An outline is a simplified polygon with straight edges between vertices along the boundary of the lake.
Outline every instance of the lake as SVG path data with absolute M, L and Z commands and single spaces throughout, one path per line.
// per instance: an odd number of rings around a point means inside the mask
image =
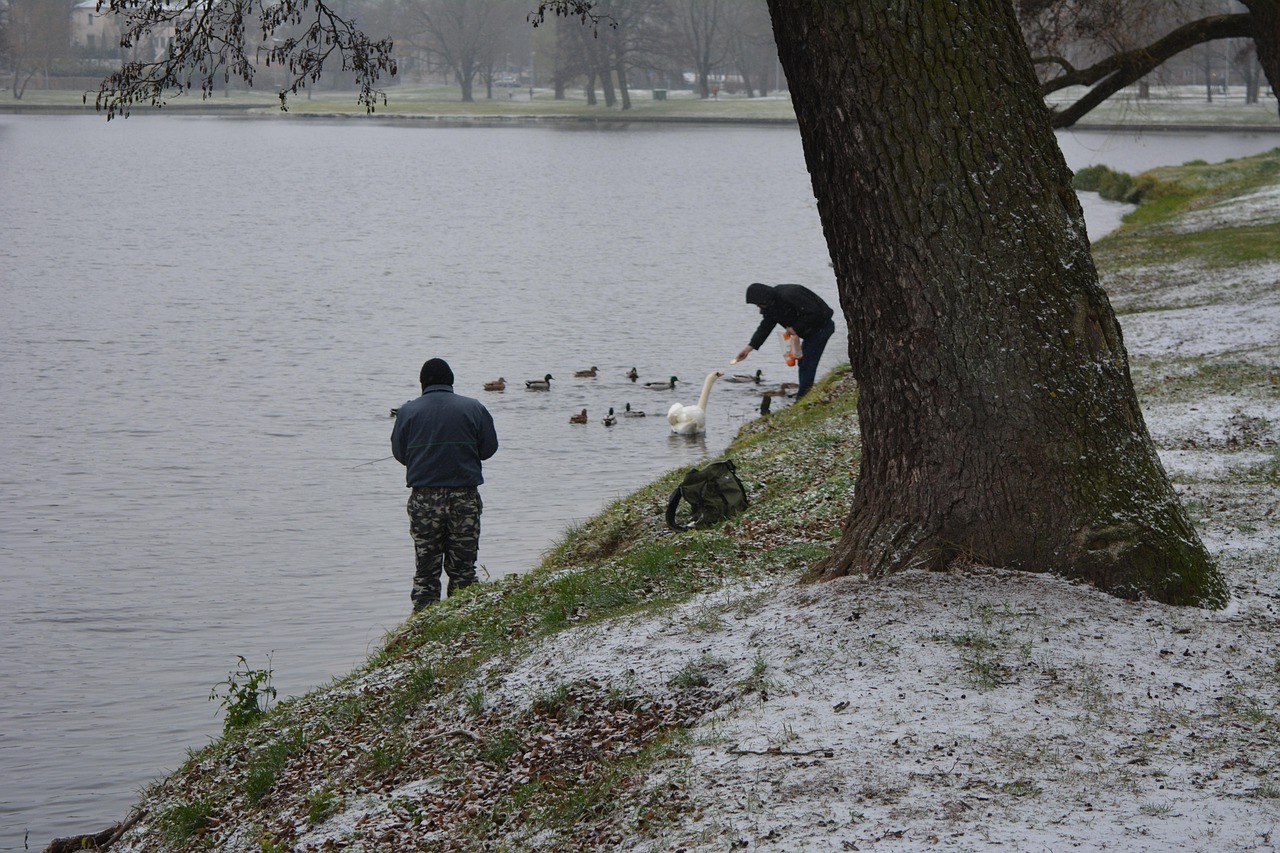
M 563 530 L 666 471 L 697 465 L 720 452 L 760 405 L 755 386 L 719 384 L 712 392 L 705 438 L 672 437 L 662 416 L 672 402 L 694 402 L 708 371 L 722 369 L 749 337 L 758 315 L 743 299 L 749 282 L 801 282 L 836 304 L 835 285 L 795 129 L 685 126 L 441 128 L 406 122 L 251 120 L 140 115 L 108 124 L 97 117 L 0 116 L 0 210 L 7 238 L 1 244 L 0 577 L 6 588 L 5 665 L 0 672 L 0 850 L 40 849 L 54 836 L 99 830 L 126 815 L 138 791 L 221 730 L 209 692 L 244 656 L 252 667 L 271 666 L 281 697 L 304 692 L 354 668 L 408 615 L 412 564 L 402 467 L 389 459 L 390 410 L 416 394 L 418 369 L 428 356 L 451 361 L 458 391 L 481 398 L 494 414 L 502 446 L 486 467 L 481 565 L 490 579 L 530 569 Z M 1275 146 L 1280 136 L 1125 134 L 1060 134 L 1073 169 L 1099 161 L 1134 172 L 1158 163 L 1240 156 Z M 795 378 L 772 343 L 733 371 L 763 370 L 767 384 Z M 1091 232 L 1102 233 L 1124 208 L 1087 199 Z M 604 412 L 629 404 L 650 414 L 603 426 Z M 828 349 L 824 370 L 844 359 L 842 326 Z M 642 382 L 679 376 L 676 391 L 648 391 Z M 550 392 L 526 392 L 523 382 L 553 374 Z M 504 393 L 481 390 L 500 375 L 509 382 Z M 584 407 L 590 423 L 572 426 L 567 419 Z M 596 379 L 573 377 L 595 365 Z

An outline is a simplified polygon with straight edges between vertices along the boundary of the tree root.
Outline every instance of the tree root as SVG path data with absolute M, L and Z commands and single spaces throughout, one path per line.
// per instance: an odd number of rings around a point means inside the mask
M 71 853 L 79 851 L 107 850 L 115 843 L 145 815 L 145 809 L 133 812 L 126 820 L 96 834 L 87 834 L 53 839 L 45 849 L 43 853 Z

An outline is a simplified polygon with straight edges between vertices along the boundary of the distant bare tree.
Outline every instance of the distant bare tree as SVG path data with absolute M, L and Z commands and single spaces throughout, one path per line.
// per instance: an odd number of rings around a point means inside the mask
M 569 83 L 585 73 L 590 61 L 583 51 L 581 35 L 578 31 L 583 27 L 576 25 L 568 25 L 553 21 L 554 41 L 553 65 L 550 72 L 555 100 L 564 100 Z
M 605 44 L 608 69 L 612 71 L 622 110 L 630 109 L 630 72 L 636 65 L 638 58 L 653 53 L 656 40 L 662 30 L 662 18 L 667 9 L 665 0 L 604 0 L 595 8 L 609 22 L 607 27 L 598 28 L 599 37 Z
M 0 5 L 0 68 L 6 68 L 10 67 L 10 58 L 11 52 L 10 43 L 9 10 L 7 3 Z
M 561 98 L 568 78 L 583 77 L 585 94 L 589 106 L 598 104 L 597 85 L 603 96 L 606 107 L 631 108 L 630 85 L 631 72 L 637 68 L 648 71 L 654 70 L 653 56 L 661 36 L 670 32 L 663 19 L 668 7 L 665 0 L 597 0 L 592 11 L 596 26 L 556 25 L 559 47 L 556 66 L 557 98 Z
M 702 99 L 712 96 L 710 77 L 725 64 L 727 53 L 725 42 L 729 9 L 734 3 L 730 0 L 670 0 L 670 20 L 674 30 L 673 49 L 676 57 L 686 63 L 695 75 L 697 91 Z
M 779 63 L 767 4 L 767 0 L 743 0 L 729 7 L 725 30 L 725 41 L 729 62 L 740 78 L 745 92 L 750 97 L 767 94 L 769 87 L 769 78 Z
M 611 23 L 607 26 L 593 29 L 585 27 L 568 27 L 565 32 L 569 40 L 574 57 L 584 79 L 584 92 L 587 104 L 592 107 L 598 104 L 597 91 L 597 83 L 603 95 L 606 107 L 613 107 L 616 102 L 616 96 L 613 86 L 607 41 Z
M 9 61 L 12 72 L 11 90 L 15 99 L 21 99 L 30 80 L 39 72 L 47 72 L 51 63 L 66 56 L 70 46 L 70 26 L 74 0 L 9 0 L 3 33 L 5 54 Z
M 511 21 L 523 19 L 526 5 L 522 0 L 405 0 L 406 21 L 414 33 L 406 38 L 409 43 L 430 55 L 450 70 L 460 87 L 462 102 L 474 102 L 474 86 L 477 76 L 491 81 L 494 66 L 508 49 L 509 42 L 505 40 Z

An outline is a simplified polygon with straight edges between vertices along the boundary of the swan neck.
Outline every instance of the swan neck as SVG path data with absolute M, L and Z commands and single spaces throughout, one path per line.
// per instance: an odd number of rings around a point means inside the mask
M 709 374 L 704 382 L 703 388 L 697 406 L 705 411 L 707 406 L 708 401 L 712 386 L 718 377 L 718 373 L 714 372 Z

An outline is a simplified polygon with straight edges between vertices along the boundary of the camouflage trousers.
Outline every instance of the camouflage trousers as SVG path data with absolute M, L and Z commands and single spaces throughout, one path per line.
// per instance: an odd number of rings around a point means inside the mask
M 456 590 L 477 582 L 475 565 L 478 552 L 482 503 L 477 488 L 414 488 L 407 504 L 411 535 L 414 541 L 416 569 L 411 596 L 414 612 L 440 600 L 440 576 L 442 568 L 448 577 L 447 594 L 452 595 Z

